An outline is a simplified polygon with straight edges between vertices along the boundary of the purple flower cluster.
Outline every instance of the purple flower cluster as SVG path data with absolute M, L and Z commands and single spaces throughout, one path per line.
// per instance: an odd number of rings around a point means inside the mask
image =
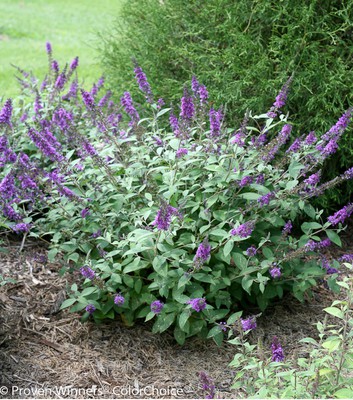
M 209 136 L 214 139 L 219 137 L 221 134 L 221 126 L 223 118 L 223 114 L 222 114 L 221 110 L 216 111 L 215 109 L 211 108 L 209 112 L 210 128 L 210 132 Z
M 33 128 L 29 128 L 28 135 L 39 150 L 47 157 L 51 160 L 60 163 L 64 161 L 64 157 L 60 152 L 61 145 L 60 144 L 52 133 L 47 128 L 40 132 L 37 131 Z
M 211 247 L 208 242 L 206 238 L 199 246 L 196 252 L 196 254 L 194 258 L 194 262 L 195 266 L 199 268 L 200 267 L 207 261 L 210 256 L 211 251 Z
M 89 208 L 84 208 L 81 212 L 81 217 L 84 218 L 85 218 L 90 215 L 90 211 Z
M 96 307 L 92 304 L 88 304 L 85 309 L 87 313 L 88 312 L 89 314 L 93 314 L 96 310 Z
M 264 206 L 269 204 L 271 200 L 275 198 L 275 193 L 273 192 L 269 192 L 269 193 L 260 197 L 257 201 L 261 206 Z
M 334 215 L 328 217 L 328 221 L 334 226 L 338 224 L 339 223 L 343 223 L 346 219 L 350 217 L 350 216 L 353 212 L 353 204 L 351 203 L 347 204 L 349 205 L 344 206 L 341 210 L 337 211 Z
M 206 303 L 206 299 L 204 298 L 195 298 L 190 300 L 186 302 L 191 306 L 191 308 L 197 312 L 199 312 L 205 309 L 207 305 Z
M 282 128 L 280 132 L 274 141 L 274 144 L 271 145 L 272 141 L 268 146 L 270 147 L 266 150 L 266 154 L 262 157 L 263 161 L 268 162 L 272 160 L 282 145 L 284 145 L 287 141 L 289 139 L 292 128 L 292 126 L 288 124 L 285 124 Z
M 251 330 L 256 329 L 257 325 L 256 322 L 256 318 L 253 316 L 246 319 L 242 319 L 242 317 L 240 320 L 242 328 L 243 331 L 247 331 Z
M 150 85 L 147 80 L 147 78 L 141 67 L 138 65 L 136 61 L 134 61 L 135 67 L 134 71 L 135 73 L 135 77 L 140 89 L 143 93 L 145 93 L 147 99 L 150 103 L 152 100 L 152 93 Z
M 255 246 L 254 245 L 250 246 L 248 249 L 247 247 L 246 254 L 248 257 L 252 257 L 256 255 L 257 254 L 257 250 Z
M 85 105 L 88 110 L 93 110 L 95 106 L 95 102 L 93 96 L 89 92 L 82 90 L 81 91 L 82 99 Z
M 270 274 L 273 279 L 279 278 L 281 275 L 281 269 L 278 267 L 276 263 L 273 263 L 272 266 L 269 271 Z
M 153 301 L 150 306 L 151 311 L 155 314 L 160 314 L 164 306 L 164 303 L 158 300 L 154 301 Z
M 330 240 L 331 239 L 326 238 L 320 242 L 316 242 L 312 240 L 309 240 L 304 247 L 308 251 L 322 250 L 323 249 L 330 246 L 332 244 Z
M 322 264 L 322 269 L 323 267 L 326 271 L 326 273 L 330 275 L 338 272 L 338 270 L 332 267 L 331 266 L 329 261 L 326 257 L 322 256 L 321 258 Z
M 80 268 L 80 273 L 81 271 L 82 276 L 88 279 L 92 280 L 94 279 L 96 275 L 95 273 L 91 268 L 87 266 L 84 266 Z
M 342 178 L 347 180 L 349 179 L 353 179 L 353 167 L 351 167 L 342 174 Z
M 300 150 L 302 143 L 300 138 L 296 138 L 292 144 L 287 150 L 286 153 L 287 153 L 291 152 L 296 153 Z
M 251 235 L 254 229 L 255 225 L 253 221 L 249 221 L 245 223 L 240 225 L 237 227 L 232 229 L 231 231 L 231 235 L 234 236 L 238 236 L 242 238 L 245 238 Z
M 207 399 L 214 399 L 215 397 L 215 386 L 213 381 L 206 373 L 206 372 L 201 371 L 199 374 L 200 381 L 202 388 L 207 394 L 205 397 Z
M 11 99 L 7 99 L 3 107 L 0 112 L 0 124 L 11 126 L 11 118 L 13 109 L 12 105 L 12 101 Z
M 346 254 L 342 256 L 337 260 L 340 262 L 353 263 L 353 254 Z
M 140 118 L 138 113 L 133 104 L 133 102 L 130 93 L 127 91 L 126 90 L 121 98 L 121 104 L 124 108 L 125 112 L 131 117 L 132 121 L 132 122 L 136 123 L 138 122 Z
M 158 231 L 159 230 L 168 230 L 170 226 L 172 216 L 180 215 L 180 214 L 177 208 L 173 207 L 166 203 L 163 203 L 159 210 L 158 211 L 155 220 L 151 224 L 157 226 Z
M 119 306 L 123 305 L 125 303 L 125 299 L 124 296 L 122 296 L 119 292 L 116 296 L 115 294 L 114 300 L 114 304 L 115 304 Z
M 255 183 L 256 181 L 256 185 L 257 184 L 263 185 L 265 182 L 265 178 L 264 174 L 259 174 L 257 177 Z
M 306 185 L 314 187 L 320 180 L 321 173 L 321 169 L 320 171 L 316 173 L 311 175 L 306 179 L 303 181 Z
M 11 227 L 12 229 L 15 233 L 21 233 L 28 232 L 30 229 L 31 225 L 27 223 L 19 223 Z
M 277 337 L 275 336 L 273 339 L 271 346 L 272 356 L 272 361 L 275 362 L 281 362 L 285 359 L 283 349 L 281 346 Z
M 314 131 L 311 131 L 306 137 L 304 141 L 304 142 L 306 145 L 310 145 L 314 144 L 317 140 L 317 138 Z
M 181 99 L 181 108 L 180 117 L 185 120 L 189 121 L 192 120 L 195 114 L 195 109 L 192 98 L 189 94 L 186 88 L 185 87 L 183 96 Z
M 293 226 L 291 221 L 289 220 L 284 226 L 283 230 L 282 231 L 282 235 L 285 235 L 283 236 L 290 234 L 292 230 Z
M 77 57 L 75 57 L 72 61 L 70 65 L 70 70 L 73 71 L 77 69 L 79 62 L 79 58 Z
M 291 83 L 292 79 L 292 77 L 291 76 L 283 86 L 281 90 L 276 97 L 275 101 L 269 112 L 267 114 L 269 117 L 274 118 L 276 117 L 279 110 L 285 105 L 287 98 L 289 90 L 289 87 Z
M 176 157 L 179 158 L 180 158 L 185 155 L 188 154 L 188 149 L 184 148 L 181 148 L 177 150 L 176 153 Z
M 253 181 L 253 177 L 250 176 L 246 176 L 244 177 L 240 180 L 239 185 L 240 187 L 244 187 L 252 183 Z

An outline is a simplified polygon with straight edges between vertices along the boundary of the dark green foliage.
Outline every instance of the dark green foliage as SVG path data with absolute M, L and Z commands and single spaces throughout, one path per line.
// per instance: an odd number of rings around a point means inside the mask
M 131 57 L 135 57 L 146 72 L 153 88 L 158 88 L 158 93 L 167 96 L 166 100 L 176 100 L 180 92 L 180 86 L 190 80 L 193 73 L 207 86 L 216 105 L 226 105 L 231 126 L 239 124 L 239 117 L 247 107 L 255 111 L 269 109 L 276 95 L 275 90 L 294 72 L 294 77 L 288 107 L 296 127 L 296 135 L 306 133 L 311 125 L 319 129 L 318 133 L 324 133 L 352 103 L 352 91 L 353 73 L 352 69 L 353 9 L 353 0 L 338 1 L 320 0 L 313 1 L 285 0 L 281 1 L 217 0 L 128 0 L 124 6 L 120 17 L 116 23 L 114 31 L 102 37 L 102 52 L 104 64 L 111 83 L 115 88 L 129 90 L 136 94 L 131 71 Z M 340 153 L 326 164 L 324 176 L 328 179 L 351 166 L 353 158 L 353 136 L 348 133 L 342 141 Z M 321 202 L 321 206 L 330 207 L 334 204 L 347 202 L 352 190 L 351 186 L 331 191 Z

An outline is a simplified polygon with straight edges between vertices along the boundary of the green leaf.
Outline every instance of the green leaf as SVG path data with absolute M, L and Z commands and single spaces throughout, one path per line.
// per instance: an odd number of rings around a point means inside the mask
M 343 311 L 335 307 L 328 307 L 323 310 L 329 314 L 341 319 L 344 319 L 344 315 Z
M 161 314 L 157 316 L 157 319 L 152 328 L 153 333 L 157 333 L 157 332 L 161 333 L 168 329 L 171 326 L 174 321 L 175 317 L 175 313 L 170 313 L 165 315 Z
M 304 222 L 301 226 L 302 231 L 307 234 L 310 230 L 313 230 L 322 228 L 322 225 L 316 222 Z
M 246 257 L 243 254 L 239 253 L 232 253 L 232 258 L 237 267 L 241 270 L 243 270 L 247 267 L 248 261 Z
M 136 271 L 141 269 L 145 267 L 145 263 L 140 262 L 141 260 L 141 258 L 140 257 L 136 257 L 132 262 L 125 267 L 123 272 L 126 274 L 130 272 Z
M 92 294 L 92 293 L 97 291 L 97 288 L 95 287 L 89 287 L 85 289 L 84 289 L 81 294 L 81 296 L 85 296 L 84 297 L 89 295 Z
M 304 166 L 298 162 L 296 161 L 292 161 L 288 168 L 289 175 L 294 178 L 297 178 L 302 168 L 304 168 Z
M 242 282 L 242 288 L 250 295 L 251 295 L 251 291 L 250 289 L 253 283 L 254 279 L 248 275 L 247 275 L 243 277 Z
M 188 310 L 186 310 L 182 312 L 179 317 L 179 325 L 180 329 L 184 330 L 185 325 L 188 320 L 190 316 L 190 311 Z
M 174 330 L 174 337 L 179 345 L 183 345 L 185 342 L 186 337 L 186 333 L 181 330 L 177 325 Z
M 68 299 L 67 299 L 61 304 L 60 309 L 68 308 L 69 307 L 73 305 L 77 300 L 76 298 L 70 298 Z
M 47 254 L 48 258 L 48 259 L 50 262 L 54 262 L 55 260 L 55 258 L 59 251 L 57 248 L 51 248 L 53 249 L 49 250 L 48 255 Z
M 332 242 L 341 247 L 342 245 L 342 244 L 341 240 L 339 236 L 335 231 L 331 230 L 328 229 L 327 231 L 326 229 L 326 233 L 328 237 Z
M 243 198 L 247 200 L 258 200 L 261 196 L 261 194 L 250 192 L 245 192 L 247 193 L 243 193 L 239 194 L 239 197 Z
M 231 240 L 229 240 L 225 245 L 223 249 L 224 256 L 227 257 L 231 252 L 232 251 L 234 246 L 234 242 Z
M 285 190 L 289 190 L 288 191 L 292 189 L 297 186 L 297 185 L 299 182 L 298 180 L 295 180 L 287 182 L 285 189 Z
M 352 389 L 348 389 L 344 388 L 335 392 L 334 395 L 336 398 L 343 399 L 352 399 L 353 397 L 353 391 Z

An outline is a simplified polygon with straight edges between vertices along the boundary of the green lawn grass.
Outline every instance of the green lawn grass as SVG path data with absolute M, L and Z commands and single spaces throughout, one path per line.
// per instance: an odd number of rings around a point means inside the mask
M 99 44 L 97 33 L 108 29 L 119 11 L 121 0 L 0 0 L 0 98 L 15 97 L 19 92 L 18 85 L 14 76 L 16 71 L 10 64 L 14 64 L 28 71 L 32 71 L 38 78 L 44 78 L 48 67 L 45 44 L 48 40 L 52 45 L 54 58 L 58 60 L 60 66 L 64 66 L 65 62 L 70 62 L 75 56 L 79 56 L 80 70 L 80 77 L 85 80 L 86 86 L 90 87 L 101 75 L 101 70 L 99 62 L 97 48 Z

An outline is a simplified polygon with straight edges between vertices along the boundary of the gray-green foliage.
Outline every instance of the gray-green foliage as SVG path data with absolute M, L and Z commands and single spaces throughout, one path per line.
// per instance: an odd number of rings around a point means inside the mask
M 336 317 L 335 324 L 328 324 L 327 318 L 322 322 L 317 322 L 318 340 L 311 337 L 304 338 L 300 342 L 308 347 L 305 349 L 306 357 L 301 356 L 279 362 L 271 361 L 267 355 L 263 346 L 250 344 L 243 333 L 230 341 L 238 350 L 230 365 L 236 369 L 233 389 L 241 390 L 245 398 L 353 398 L 353 381 L 352 377 L 353 365 L 353 322 L 352 307 L 353 303 L 352 288 L 352 278 L 344 278 L 344 280 L 337 283 L 347 292 L 344 300 L 335 300 L 330 307 L 325 308 L 324 311 L 332 316 Z M 348 268 L 352 269 L 351 264 L 345 264 Z
M 275 89 L 285 82 L 287 76 L 294 73 L 295 77 L 288 106 L 296 127 L 295 135 L 306 133 L 311 125 L 323 132 L 352 102 L 352 37 L 353 0 L 338 1 L 318 0 L 307 2 L 296 0 L 271 1 L 225 0 L 130 0 L 124 3 L 121 16 L 116 23 L 114 31 L 102 36 L 102 55 L 106 70 L 114 87 L 134 90 L 131 69 L 131 57 L 136 57 L 148 75 L 151 83 L 169 100 L 178 97 L 180 88 L 194 74 L 207 86 L 216 104 L 227 105 L 228 117 L 232 122 L 232 126 L 239 122 L 238 118 L 247 107 L 257 112 L 270 107 L 276 94 Z M 328 178 L 336 175 L 342 168 L 350 165 L 352 156 L 352 137 L 347 135 L 342 144 L 340 153 L 326 164 L 325 173 Z M 350 191 L 344 186 L 340 191 L 336 189 L 321 201 L 321 205 L 327 206 L 347 200 Z

